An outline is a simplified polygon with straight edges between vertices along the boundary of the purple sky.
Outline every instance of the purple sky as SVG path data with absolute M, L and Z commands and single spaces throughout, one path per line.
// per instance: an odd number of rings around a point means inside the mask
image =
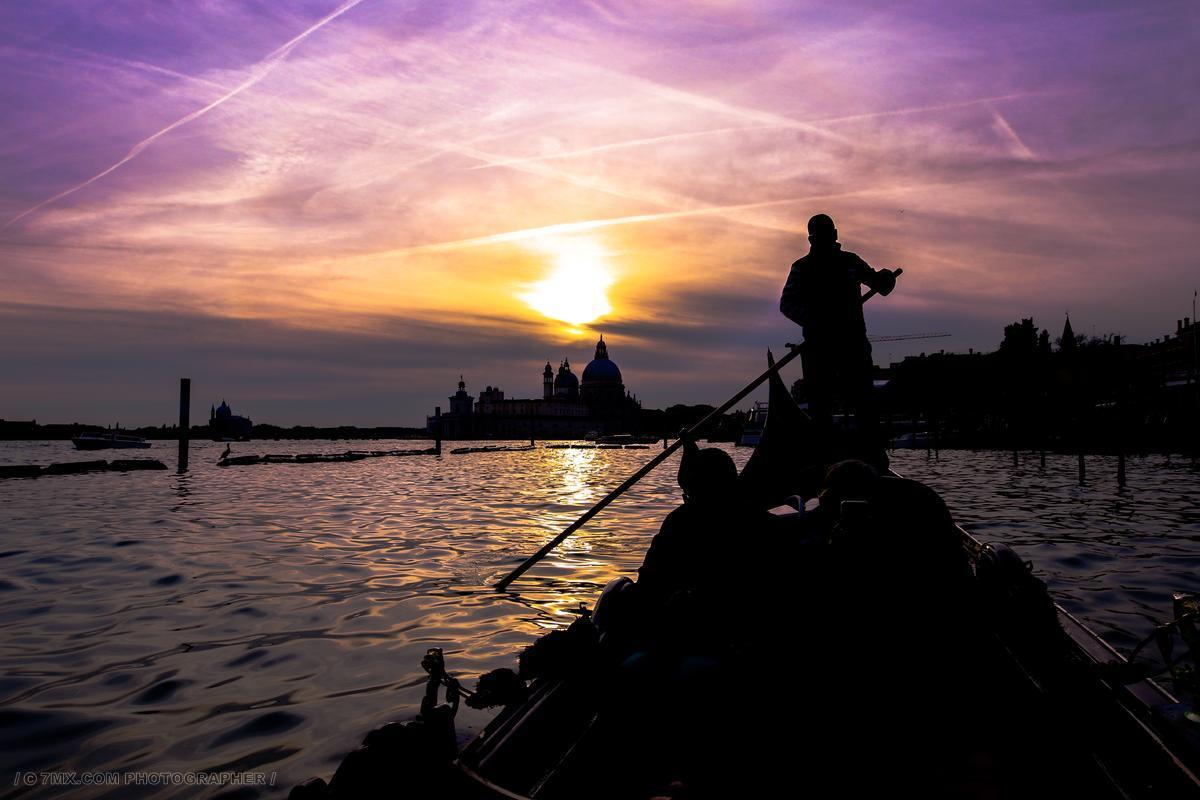
M 40 2 L 0 6 L 0 349 L 5 367 L 0 418 L 157 424 L 172 419 L 178 377 L 190 375 L 199 407 L 224 398 L 256 420 L 287 424 L 419 424 L 464 373 L 472 392 L 496 383 L 512 396 L 537 395 L 543 363 L 567 356 L 581 368 L 602 330 L 630 388 L 648 405 L 721 401 L 759 371 L 762 351 L 799 335 L 775 310 L 787 266 L 806 249 L 803 222 L 816 211 L 835 216 L 845 245 L 876 266 L 904 266 L 900 289 L 868 307 L 872 334 L 948 330 L 951 338 L 875 345 L 878 362 L 930 349 L 994 349 L 1006 323 L 1028 315 L 1057 335 L 1066 309 L 1079 333 L 1121 332 L 1140 342 L 1174 331 L 1175 320 L 1192 313 L 1200 201 L 1200 5 L 1189 3 L 1068 3 L 400 2 L 393 0 Z

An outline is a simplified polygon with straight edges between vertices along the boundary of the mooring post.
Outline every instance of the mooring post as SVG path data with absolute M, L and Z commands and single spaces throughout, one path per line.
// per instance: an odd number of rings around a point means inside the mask
M 932 456 L 932 416 L 927 410 L 926 415 L 926 452 L 927 460 L 930 460 Z
M 1124 452 L 1121 449 L 1118 453 L 1117 468 L 1117 478 L 1118 486 L 1123 488 L 1126 484 L 1126 461 Z
M 932 416 L 930 425 L 934 460 L 940 460 L 940 422 L 936 416 Z
M 178 443 L 178 472 L 185 472 L 188 468 L 190 425 L 190 378 L 180 378 L 180 385 Z
M 440 406 L 435 407 L 434 424 L 435 446 L 435 454 L 440 456 L 442 453 L 442 422 Z
M 1080 485 L 1084 485 L 1086 475 L 1084 454 L 1081 451 L 1078 455 L 1078 481 Z

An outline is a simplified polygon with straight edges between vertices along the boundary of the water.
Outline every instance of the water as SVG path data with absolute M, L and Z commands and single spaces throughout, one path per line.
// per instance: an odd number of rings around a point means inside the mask
M 292 784 L 311 775 L 327 776 L 370 727 L 414 714 L 424 683 L 419 661 L 427 647 L 444 646 L 451 670 L 465 679 L 514 662 L 515 653 L 546 630 L 568 624 L 579 602 L 590 603 L 607 579 L 634 571 L 661 518 L 677 501 L 674 458 L 586 526 L 504 595 L 486 588 L 654 454 L 655 450 L 560 450 L 367 460 L 349 463 L 215 467 L 223 443 L 193 443 L 191 472 L 103 473 L 0 482 L 0 793 L 11 791 L 16 770 L 192 773 L 202 770 L 261 772 L 275 786 L 241 790 L 237 797 L 283 797 Z M 1049 455 L 1044 471 L 1031 456 L 1014 469 L 1008 453 L 954 451 L 929 460 L 923 451 L 897 451 L 893 466 L 941 491 L 959 520 L 985 541 L 1007 541 L 1035 565 L 1063 603 L 1120 648 L 1129 648 L 1169 615 L 1171 590 L 1199 591 L 1200 486 L 1190 465 L 1157 457 L 1129 460 L 1127 489 L 1117 491 L 1113 460 L 1089 457 L 1089 485 L 1078 487 L 1074 457 Z M 27 797 L 215 797 L 225 790 L 180 786 L 29 789 Z M 67 442 L 0 443 L 0 464 L 84 460 Z M 234 446 L 235 453 L 339 452 L 365 445 L 347 442 L 256 442 Z M 490 715 L 462 708 L 457 722 L 464 737 L 485 724 Z M 173 444 L 156 442 L 154 449 L 98 457 L 155 456 L 174 464 Z M 426 443 L 389 441 L 368 448 L 419 447 Z M 739 464 L 750 454 L 731 449 Z

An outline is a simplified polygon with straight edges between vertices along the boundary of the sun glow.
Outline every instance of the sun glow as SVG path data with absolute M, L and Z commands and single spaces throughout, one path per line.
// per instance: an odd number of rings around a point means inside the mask
M 589 323 L 613 311 L 606 292 L 614 281 L 606 250 L 596 240 L 583 238 L 554 238 L 540 241 L 534 246 L 552 259 L 550 271 L 543 279 L 529 286 L 527 290 L 518 295 L 521 300 L 546 317 L 576 326 Z

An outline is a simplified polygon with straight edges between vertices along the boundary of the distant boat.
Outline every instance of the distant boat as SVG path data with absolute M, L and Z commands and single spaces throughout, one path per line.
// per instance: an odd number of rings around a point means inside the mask
M 596 444 L 601 445 L 649 444 L 657 442 L 660 437 L 651 435 L 635 435 L 626 433 L 598 436 L 595 440 Z
M 755 447 L 759 444 L 767 419 L 769 405 L 768 401 L 757 401 L 748 418 L 736 443 L 737 446 L 748 446 Z
M 930 446 L 932 442 L 932 438 L 928 432 L 920 431 L 915 431 L 902 434 L 892 439 L 890 444 L 893 449 L 910 449 L 925 448 Z
M 115 449 L 143 449 L 151 447 L 151 443 L 145 439 L 140 437 L 112 432 L 108 433 L 83 433 L 73 437 L 71 441 L 77 449 L 84 450 Z

